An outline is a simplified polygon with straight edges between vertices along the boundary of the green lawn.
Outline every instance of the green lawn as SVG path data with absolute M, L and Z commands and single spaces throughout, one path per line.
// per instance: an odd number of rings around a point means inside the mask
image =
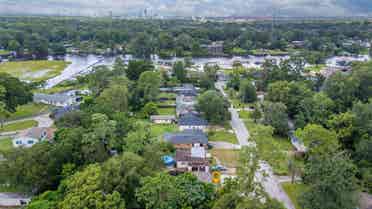
M 175 108 L 158 108 L 158 114 L 161 115 L 175 115 L 176 113 Z
M 23 121 L 10 124 L 6 125 L 2 128 L 0 128 L 0 132 L 9 132 L 23 130 L 33 127 L 36 127 L 38 124 L 38 122 L 33 120 L 25 120 L 27 121 Z
M 166 98 L 170 100 L 175 100 L 177 95 L 175 93 L 171 93 L 161 92 L 158 97 L 159 98 Z
M 157 102 L 158 107 L 159 106 L 164 105 L 175 105 L 175 101 L 173 100 L 164 100 L 166 101 L 161 101 Z
M 36 93 L 40 93 L 49 94 L 53 94 L 67 91 L 72 90 L 75 88 L 71 86 L 55 86 L 49 89 L 38 89 L 33 92 Z
M 52 94 L 69 91 L 70 90 L 80 89 L 80 90 L 84 89 L 88 89 L 87 85 L 81 84 L 76 81 L 65 81 L 49 89 L 37 89 L 33 92 L 36 93 L 41 93 Z
M 293 184 L 289 182 L 285 182 L 287 183 L 282 183 L 282 186 L 284 190 L 287 194 L 291 200 L 293 204 L 294 204 L 296 209 L 303 209 L 299 206 L 298 199 L 299 195 L 306 189 L 306 186 L 303 184 L 301 184 L 297 183 Z
M 211 152 L 211 155 L 219 160 L 223 166 L 231 168 L 236 168 L 238 164 L 239 152 L 238 150 L 227 150 L 217 149 L 213 149 L 209 152 Z
M 251 112 L 247 111 L 239 111 L 239 117 L 244 120 L 247 120 L 251 118 Z
M 4 139 L 0 139 L 0 153 L 11 150 L 13 147 L 12 143 L 12 139 L 10 138 L 6 138 Z
M 288 138 L 278 137 L 280 136 L 273 135 L 273 130 L 271 127 L 259 124 L 253 122 L 253 120 L 249 118 L 249 114 L 245 111 L 241 111 L 240 114 L 243 120 L 251 135 L 250 139 L 255 141 L 262 157 L 266 161 L 270 164 L 273 168 L 274 173 L 278 175 L 288 175 L 288 164 L 290 157 L 289 152 L 293 150 L 292 144 Z
M 1 49 L 0 51 L 0 55 L 6 55 L 10 53 L 10 51 Z
M 234 144 L 238 144 L 238 141 L 235 134 L 227 131 L 219 131 L 215 132 L 210 132 L 208 135 L 208 140 L 211 141 L 217 141 L 226 142 Z
M 60 74 L 70 63 L 63 61 L 48 61 L 45 60 L 41 61 L 34 61 L 6 62 L 0 64 L 0 72 L 5 72 L 10 74 L 23 80 L 33 81 L 37 82 L 40 81 L 44 81 L 48 79 L 52 78 Z
M 319 65 L 314 65 L 310 67 L 306 67 L 305 70 L 309 72 L 319 72 L 327 66 L 325 64 L 321 64 Z
M 178 128 L 176 124 L 152 124 L 151 127 L 151 133 L 152 137 L 159 137 L 163 136 L 164 133 L 171 132 L 177 132 L 178 130 Z
M 10 118 L 7 120 L 12 120 L 29 117 L 40 114 L 44 112 L 48 111 L 49 107 L 48 105 L 42 104 L 31 103 L 17 107 L 16 112 L 11 114 Z

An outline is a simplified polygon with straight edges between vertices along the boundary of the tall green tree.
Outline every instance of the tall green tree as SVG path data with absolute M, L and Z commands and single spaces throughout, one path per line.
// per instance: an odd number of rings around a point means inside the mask
M 352 112 L 355 116 L 354 125 L 360 136 L 367 135 L 371 136 L 372 134 L 372 99 L 367 103 L 360 103 L 362 102 L 355 103 L 352 109 Z
M 158 72 L 146 71 L 141 74 L 137 84 L 137 89 L 141 99 L 143 100 L 143 103 L 153 102 L 157 101 L 159 93 L 160 93 L 159 89 L 161 84 L 161 80 L 160 73 Z
M 352 161 L 344 153 L 337 153 L 335 154 L 327 154 L 315 156 L 306 163 L 305 168 L 304 181 L 308 187 L 300 197 L 299 202 L 302 208 L 311 209 L 348 209 L 357 207 L 357 187 L 355 175 L 356 175 L 356 168 Z
M 263 122 L 265 125 L 269 125 L 273 127 L 275 131 L 275 133 L 281 135 L 285 136 L 289 130 L 288 123 L 288 117 L 287 110 L 286 106 L 282 103 L 281 103 L 264 102 L 262 106 L 263 114 Z
M 139 33 L 132 41 L 130 44 L 131 46 L 131 50 L 133 53 L 133 55 L 139 58 L 144 59 L 149 59 L 152 53 L 153 54 L 155 51 L 155 41 L 152 35 L 149 34 L 145 32 L 141 33 Z
M 256 90 L 255 86 L 253 85 L 251 80 L 247 79 L 246 80 L 242 80 L 240 83 L 239 91 L 239 95 L 242 102 L 247 103 L 251 103 L 257 101 L 257 97 Z
M 126 75 L 129 79 L 133 81 L 137 81 L 142 73 L 148 71 L 152 71 L 154 70 L 154 66 L 150 63 L 152 62 L 141 60 L 134 60 L 130 61 L 127 68 L 126 69 Z
M 336 110 L 339 112 L 343 112 L 345 111 L 352 106 L 353 101 L 355 101 L 357 93 L 358 84 L 352 77 L 345 75 L 341 73 L 334 73 L 330 78 L 329 77 L 325 83 L 324 92 L 335 102 L 336 106 Z
M 112 85 L 105 89 L 103 91 L 97 99 L 97 104 L 98 109 L 102 109 L 105 113 L 122 112 L 127 112 L 129 108 L 129 97 L 129 93 L 126 85 L 112 84 Z
M 186 81 L 186 79 L 187 73 L 183 62 L 182 61 L 178 61 L 174 63 L 173 68 L 174 69 L 172 69 L 175 76 L 181 83 Z
M 94 209 L 125 209 L 125 202 L 117 191 L 113 191 L 112 193 L 105 193 L 100 186 L 100 179 L 102 174 L 102 170 L 100 166 L 96 164 L 92 164 L 83 170 L 78 172 L 64 182 L 64 197 L 62 201 L 57 206 L 62 209 L 68 209 L 72 208 L 83 209 L 89 208 Z
M 313 93 L 312 92 L 310 88 L 303 82 L 295 82 L 279 81 L 269 85 L 268 90 L 268 97 L 267 95 L 268 100 L 272 101 L 273 102 L 281 102 L 287 106 L 289 115 L 292 116 L 296 115 L 299 111 L 299 105 L 302 100 L 306 98 L 311 97 Z
M 218 92 L 213 90 L 209 90 L 199 96 L 198 99 L 197 109 L 202 113 L 205 118 L 205 119 L 214 124 L 220 124 L 224 123 L 228 120 L 230 119 L 230 114 L 228 110 L 229 106 L 229 104 L 227 100 L 219 93 Z
M 334 103 L 325 93 L 321 92 L 322 93 L 317 93 L 310 97 L 304 98 L 301 102 L 300 101 L 298 114 L 295 116 L 296 120 L 296 126 L 299 127 L 303 127 L 308 123 L 320 124 L 321 125 L 326 126 L 328 120 L 332 114 L 335 108 L 335 104 Z
M 162 209 L 168 209 L 172 208 L 177 209 L 189 208 L 202 209 L 208 209 L 214 197 L 214 190 L 212 185 L 201 182 L 194 176 L 191 174 L 187 173 L 177 176 L 170 176 L 170 174 L 160 173 L 153 177 L 147 177 L 143 179 L 142 187 L 138 190 L 136 195 L 138 199 L 144 206 L 144 208 L 149 209 L 155 208 Z
M 156 171 L 151 169 L 143 158 L 135 154 L 128 152 L 118 156 L 111 158 L 102 165 L 100 180 L 100 186 L 105 193 L 119 192 L 121 196 L 125 200 L 127 208 L 139 208 L 139 204 L 137 201 L 135 194 L 136 190 L 141 187 L 141 178 L 148 176 Z
M 332 115 L 327 125 L 332 130 L 336 132 L 337 136 L 337 137 L 343 148 L 351 150 L 353 150 L 357 140 L 359 140 L 359 138 L 357 130 L 354 123 L 356 119 L 354 114 L 352 112 L 348 111 L 349 112 L 341 113 L 336 115 Z
M 309 124 L 302 129 L 298 129 L 295 131 L 295 135 L 301 140 L 302 140 L 304 144 L 307 148 L 311 156 L 316 155 L 323 154 L 335 151 L 339 148 L 339 144 L 337 139 L 337 135 L 334 131 L 326 129 L 320 125 L 313 124 Z
M 25 83 L 21 81 L 17 78 L 11 76 L 11 75 L 4 73 L 0 73 L 0 86 L 2 86 L 2 96 L 0 100 L 4 102 L 8 111 L 13 112 L 15 111 L 17 106 L 21 105 L 26 104 L 31 101 L 33 96 L 31 90 L 31 88 Z M 4 90 L 5 87 L 5 92 Z

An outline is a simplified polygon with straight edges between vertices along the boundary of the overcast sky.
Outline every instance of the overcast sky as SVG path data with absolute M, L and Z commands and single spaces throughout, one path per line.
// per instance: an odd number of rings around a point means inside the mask
M 157 14 L 165 16 L 171 15 L 190 16 L 229 16 L 233 15 L 250 16 L 271 16 L 274 10 L 278 16 L 343 16 L 366 15 L 372 15 L 372 0 L 0 0 L 0 14 L 43 14 L 52 15 L 56 14 L 73 15 L 106 15 L 111 11 L 116 15 L 137 15 L 147 9 L 149 14 Z

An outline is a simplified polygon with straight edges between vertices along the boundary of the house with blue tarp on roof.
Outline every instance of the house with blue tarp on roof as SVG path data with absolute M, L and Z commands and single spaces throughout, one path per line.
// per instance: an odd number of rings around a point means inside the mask
M 199 130 L 186 130 L 176 133 L 168 133 L 164 134 L 164 140 L 169 143 L 173 144 L 176 149 L 174 160 L 175 162 L 175 169 L 179 171 L 188 172 L 204 172 L 209 173 L 209 160 L 207 156 L 208 143 L 208 139 L 207 135 L 203 132 Z

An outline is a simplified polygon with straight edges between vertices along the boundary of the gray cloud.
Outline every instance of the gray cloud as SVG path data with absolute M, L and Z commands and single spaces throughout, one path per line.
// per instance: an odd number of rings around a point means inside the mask
M 117 15 L 131 15 L 141 13 L 144 9 L 148 9 L 149 13 L 163 15 L 176 15 L 189 16 L 193 15 L 202 16 L 228 16 L 232 15 L 255 16 L 267 16 L 272 15 L 275 10 L 276 14 L 283 16 L 338 16 L 361 15 L 368 15 L 372 14 L 372 0 L 274 0 L 0 0 L 0 14 L 46 14 L 50 15 L 54 14 L 75 15 L 107 15 L 110 10 Z

